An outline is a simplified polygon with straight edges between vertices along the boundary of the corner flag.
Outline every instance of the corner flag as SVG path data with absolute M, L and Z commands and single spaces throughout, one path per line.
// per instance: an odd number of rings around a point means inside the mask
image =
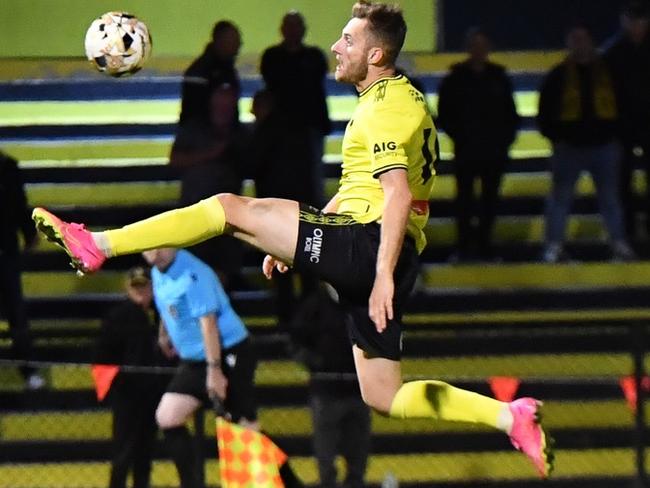
M 222 488 L 285 488 L 279 472 L 279 468 L 287 461 L 287 455 L 279 448 L 265 435 L 253 430 L 245 428 L 227 421 L 220 416 L 216 419 L 216 429 L 219 453 L 219 459 L 221 482 Z

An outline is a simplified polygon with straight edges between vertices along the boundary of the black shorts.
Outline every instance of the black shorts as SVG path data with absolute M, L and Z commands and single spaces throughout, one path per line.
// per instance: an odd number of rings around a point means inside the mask
M 257 419 L 257 404 L 255 396 L 254 377 L 257 361 L 250 339 L 246 339 L 232 347 L 222 351 L 222 370 L 228 381 L 226 396 L 224 406 L 233 422 L 238 422 L 242 417 L 252 421 Z M 207 407 L 211 407 L 212 403 L 208 396 L 206 386 L 206 363 L 202 361 L 194 361 L 182 360 L 166 389 L 170 393 L 177 393 L 190 395 L 198 399 Z
M 401 321 L 404 307 L 416 280 L 419 268 L 419 261 L 413 238 L 406 237 L 394 272 L 395 290 L 393 301 L 394 319 L 389 321 L 386 329 L 380 335 L 368 315 L 368 302 L 375 276 L 377 254 L 380 238 L 380 227 L 378 223 L 360 224 L 348 215 L 326 214 L 306 205 L 300 206 L 298 242 L 293 265 L 299 271 L 312 273 L 333 286 L 339 294 L 340 301 L 348 316 L 348 328 L 351 341 L 372 357 L 381 357 L 398 361 L 401 356 Z

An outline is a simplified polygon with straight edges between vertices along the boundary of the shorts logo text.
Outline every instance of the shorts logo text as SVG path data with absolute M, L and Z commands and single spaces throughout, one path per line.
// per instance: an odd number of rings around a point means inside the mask
M 304 251 L 306 253 L 310 253 L 310 262 L 315 263 L 315 264 L 320 262 L 320 257 L 322 245 L 323 230 L 319 228 L 315 228 L 312 237 L 306 237 Z

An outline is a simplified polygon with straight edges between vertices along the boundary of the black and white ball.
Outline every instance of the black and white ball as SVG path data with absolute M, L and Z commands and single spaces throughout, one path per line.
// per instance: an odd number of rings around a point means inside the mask
M 123 12 L 108 12 L 92 22 L 85 36 L 85 50 L 88 59 L 98 71 L 114 77 L 118 77 L 133 74 L 141 69 L 150 55 L 152 47 L 152 41 L 147 26 L 133 15 Z

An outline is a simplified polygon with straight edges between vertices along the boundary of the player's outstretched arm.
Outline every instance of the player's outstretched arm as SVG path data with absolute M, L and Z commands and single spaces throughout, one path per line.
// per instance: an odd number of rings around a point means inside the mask
M 369 315 L 379 333 L 386 329 L 387 321 L 393 319 L 393 306 L 394 284 L 393 273 L 402 248 L 412 197 L 408 184 L 406 169 L 393 169 L 379 176 L 384 194 L 384 207 L 381 225 L 380 241 L 377 258 L 376 273 L 375 279 L 369 300 Z

